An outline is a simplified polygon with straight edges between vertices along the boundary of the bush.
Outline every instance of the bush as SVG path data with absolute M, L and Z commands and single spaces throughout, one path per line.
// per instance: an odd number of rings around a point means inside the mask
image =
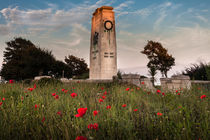
M 40 79 L 37 83 L 37 85 L 41 86 L 42 88 L 42 86 L 51 85 L 55 85 L 62 84 L 62 82 L 60 80 L 52 78 L 44 78 Z
M 24 81 L 23 79 L 23 84 L 31 84 L 33 80 L 31 79 L 25 79 Z

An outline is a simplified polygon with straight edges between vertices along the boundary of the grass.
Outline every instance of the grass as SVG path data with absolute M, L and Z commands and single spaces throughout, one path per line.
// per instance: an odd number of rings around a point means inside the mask
M 63 84 L 38 86 L 30 92 L 27 88 L 33 88 L 33 85 L 30 85 L 17 83 L 15 84 L 4 84 L 0 85 L 0 102 L 3 102 L 0 106 L 0 139 L 76 139 L 77 136 L 83 136 L 88 139 L 101 140 L 105 139 L 110 140 L 128 140 L 141 139 L 145 140 L 152 139 L 168 139 L 166 140 L 191 139 L 195 140 L 202 139 L 210 139 L 209 132 L 210 113 L 209 98 L 210 92 L 202 88 L 196 87 L 189 91 L 179 91 L 180 95 L 176 93 L 165 93 L 165 97 L 161 94 L 147 92 L 147 91 L 130 85 L 113 83 L 111 84 L 95 84 L 81 83 Z M 75 117 L 78 108 L 87 108 L 86 114 L 82 117 Z M 98 123 L 98 130 L 88 129 L 88 125 Z M 106 98 L 99 104 L 99 100 L 106 90 Z M 51 93 L 56 93 L 59 97 L 57 100 Z M 100 112 L 95 116 L 93 114 L 94 109 Z M 73 92 L 78 95 L 74 98 L 70 96 Z M 200 95 L 206 95 L 206 98 L 200 99 Z M 162 112 L 162 116 L 156 114 Z M 105 108 L 110 105 L 111 109 Z M 125 91 L 127 87 L 130 91 Z M 126 103 L 126 107 L 121 106 Z M 65 88 L 65 92 L 61 90 Z M 36 104 L 38 108 L 34 108 Z M 138 111 L 134 111 L 134 109 L 138 109 Z M 57 114 L 59 111 L 61 115 Z

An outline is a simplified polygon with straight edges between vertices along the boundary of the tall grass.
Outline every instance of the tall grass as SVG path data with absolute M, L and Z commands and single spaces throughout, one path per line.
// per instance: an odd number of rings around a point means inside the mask
M 151 93 L 133 86 L 114 83 L 108 84 L 71 83 L 73 84 L 63 84 L 40 86 L 39 85 L 33 90 L 29 92 L 28 88 L 33 88 L 33 85 L 13 84 L 6 84 L 0 85 L 0 95 L 2 104 L 0 107 L 0 139 L 74 139 L 78 136 L 83 136 L 89 139 L 125 140 L 142 139 L 176 139 L 191 139 L 195 140 L 202 139 L 210 139 L 209 134 L 210 125 L 209 124 L 210 120 L 209 91 L 195 87 L 189 91 L 179 91 L 180 95 L 176 93 L 165 93 L 165 95 L 155 93 Z M 83 117 L 79 118 L 75 117 L 78 108 L 84 108 L 87 107 L 87 112 Z M 96 123 L 100 126 L 98 130 L 89 130 L 87 125 Z M 106 90 L 107 94 L 103 102 L 99 103 L 99 100 Z M 70 96 L 73 92 L 78 94 L 74 99 Z M 93 113 L 94 109 L 99 111 L 98 115 L 94 116 Z M 56 93 L 59 97 L 59 99 L 55 99 L 52 93 Z M 200 100 L 200 96 L 206 94 L 206 98 Z M 156 114 L 159 112 L 162 113 L 162 116 Z M 122 107 L 123 103 L 127 105 L 126 107 Z M 111 109 L 105 108 L 110 105 Z M 61 111 L 61 115 L 56 113 Z M 127 92 L 126 88 L 130 88 Z M 65 92 L 61 90 L 65 88 Z M 134 109 L 138 109 L 138 111 L 134 111 Z M 36 104 L 38 107 L 34 108 Z

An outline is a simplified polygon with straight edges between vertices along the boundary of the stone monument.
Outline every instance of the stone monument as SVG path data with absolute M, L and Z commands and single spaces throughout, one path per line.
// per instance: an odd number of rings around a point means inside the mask
M 116 40 L 115 23 L 115 19 L 113 9 L 113 7 L 105 6 L 100 7 L 102 8 L 97 8 L 93 14 L 92 21 L 91 33 L 90 50 L 90 79 L 94 79 L 98 80 L 103 79 L 112 79 L 112 77 L 117 75 L 117 55 Z

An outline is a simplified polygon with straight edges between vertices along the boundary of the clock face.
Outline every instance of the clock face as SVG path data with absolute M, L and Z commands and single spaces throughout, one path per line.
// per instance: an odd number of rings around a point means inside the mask
M 110 20 L 106 20 L 108 21 L 105 21 L 104 26 L 106 30 L 111 30 L 113 28 L 113 24 Z

